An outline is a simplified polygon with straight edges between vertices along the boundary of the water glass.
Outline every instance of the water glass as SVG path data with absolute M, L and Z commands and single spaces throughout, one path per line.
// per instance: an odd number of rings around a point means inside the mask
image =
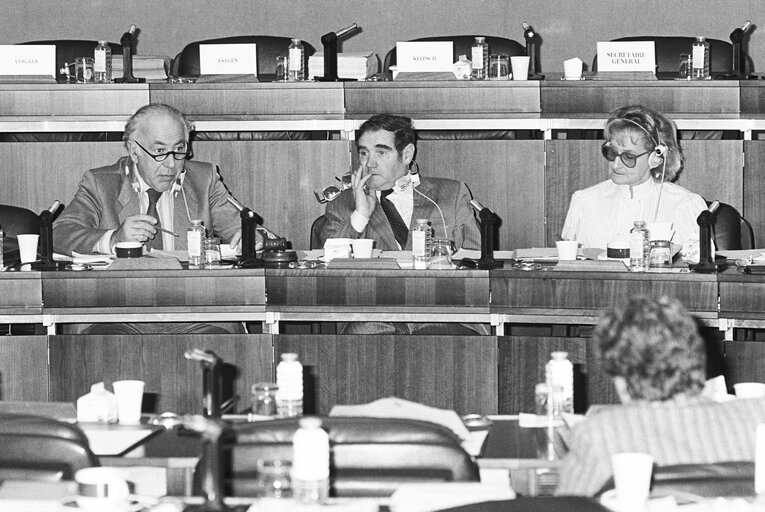
M 77 57 L 75 60 L 75 65 L 76 83 L 94 83 L 94 59 L 90 57 Z
M 489 80 L 509 80 L 509 55 L 501 54 L 499 55 L 491 55 L 489 63 Z
M 668 240 L 652 240 L 651 245 L 649 264 L 649 268 L 656 268 L 671 267 L 672 263 L 672 256 L 671 245 Z
M 292 492 L 290 475 L 291 465 L 289 461 L 277 459 L 258 459 L 256 463 L 257 469 L 256 485 L 258 497 L 287 498 L 291 497 Z
M 252 385 L 252 413 L 256 415 L 265 416 L 270 416 L 275 417 L 277 413 L 276 395 L 279 389 L 276 383 L 268 382 L 262 382 Z
M 283 82 L 287 80 L 288 62 L 288 56 L 276 56 L 275 77 L 275 82 Z
M 691 54 L 684 53 L 680 55 L 678 78 L 683 79 L 690 80 L 692 76 L 692 59 Z
M 216 237 L 212 237 L 208 238 L 205 238 L 203 242 L 203 253 L 205 257 L 205 268 L 209 268 L 219 266 L 221 265 L 221 257 L 220 240 Z
M 451 240 L 445 239 L 433 239 L 431 249 L 431 254 L 430 269 L 435 269 L 439 270 L 444 269 L 453 269 Z

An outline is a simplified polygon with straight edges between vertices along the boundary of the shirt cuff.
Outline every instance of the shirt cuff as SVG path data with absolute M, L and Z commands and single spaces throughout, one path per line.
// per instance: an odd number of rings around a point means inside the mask
M 351 225 L 355 231 L 362 234 L 368 224 L 370 219 L 366 217 L 356 210 L 354 210 L 350 218 Z
M 116 230 L 112 229 L 104 233 L 104 234 L 95 245 L 93 249 L 93 253 L 108 254 L 112 254 L 111 239 L 112 236 Z

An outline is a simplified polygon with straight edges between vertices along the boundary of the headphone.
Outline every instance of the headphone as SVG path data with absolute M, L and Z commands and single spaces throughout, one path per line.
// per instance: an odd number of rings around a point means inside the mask
M 647 134 L 650 139 L 655 145 L 654 152 L 657 157 L 662 157 L 668 151 L 668 147 L 667 147 L 660 138 L 657 142 L 657 138 L 645 127 L 641 124 L 629 118 L 624 117 L 619 119 L 619 120 L 627 122 L 637 127 Z
M 404 191 L 410 186 L 415 188 L 420 185 L 419 168 L 418 164 L 415 162 L 413 160 L 407 173 L 395 182 L 394 188 L 400 192 Z
M 178 176 L 175 181 L 171 189 L 171 193 L 176 197 L 177 197 L 178 192 L 182 190 L 183 184 L 185 179 L 186 169 L 184 168 Z M 137 177 L 131 184 L 133 189 L 137 192 L 139 192 L 139 183 Z M 124 170 L 126 176 L 130 176 L 131 172 L 131 165 L 125 165 Z

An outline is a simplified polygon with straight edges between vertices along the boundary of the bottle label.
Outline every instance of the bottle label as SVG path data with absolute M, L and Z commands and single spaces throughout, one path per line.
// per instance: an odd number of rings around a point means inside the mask
M 705 51 L 706 47 L 703 45 L 694 45 L 692 52 L 692 67 L 695 69 L 704 69 L 705 57 Z
M 630 259 L 642 259 L 644 256 L 644 242 L 643 238 L 642 233 L 633 234 L 633 233 L 630 238 Z
M 418 231 L 416 230 L 412 232 L 412 242 L 413 256 L 418 257 L 423 257 L 428 256 L 426 253 L 426 235 L 425 231 Z
M 472 49 L 472 59 L 473 66 L 472 64 L 473 69 L 483 69 L 484 65 L 483 50 L 483 46 L 473 46 Z
M 188 253 L 189 257 L 201 257 L 201 233 L 198 231 L 190 231 L 187 233 L 187 237 Z
M 303 51 L 299 48 L 293 48 L 289 50 L 289 62 L 288 64 L 289 70 L 296 71 L 302 70 L 303 64 Z
M 106 72 L 106 51 L 96 49 L 94 55 L 94 70 L 96 73 L 101 72 Z

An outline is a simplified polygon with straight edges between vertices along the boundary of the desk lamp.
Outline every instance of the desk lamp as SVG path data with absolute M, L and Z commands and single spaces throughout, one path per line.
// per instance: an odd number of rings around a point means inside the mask
M 123 62 L 123 77 L 114 79 L 114 83 L 141 83 L 145 82 L 145 78 L 137 78 L 133 76 L 133 71 L 132 52 L 134 44 L 134 37 L 137 31 L 135 23 L 123 34 L 120 42 L 122 46 Z
M 478 212 L 480 221 L 481 247 L 481 256 L 479 260 L 463 259 L 461 266 L 468 268 L 476 268 L 482 270 L 494 269 L 503 267 L 503 262 L 495 260 L 493 256 L 493 252 L 495 247 L 495 241 L 494 234 L 500 220 L 493 211 L 488 208 L 483 206 L 477 200 L 470 200 L 471 207 Z
M 710 205 L 708 209 L 701 212 L 697 218 L 697 222 L 699 226 L 699 263 L 688 267 L 694 272 L 703 273 L 713 273 L 717 271 L 717 266 L 711 255 L 711 227 L 714 221 L 720 202 L 716 200 Z
M 315 77 L 316 81 L 325 82 L 349 81 L 352 79 L 338 79 L 337 68 L 338 48 L 337 44 L 338 40 L 353 32 L 358 30 L 357 23 L 353 24 L 336 32 L 330 32 L 321 36 L 321 41 L 324 47 L 324 73 L 323 77 Z

